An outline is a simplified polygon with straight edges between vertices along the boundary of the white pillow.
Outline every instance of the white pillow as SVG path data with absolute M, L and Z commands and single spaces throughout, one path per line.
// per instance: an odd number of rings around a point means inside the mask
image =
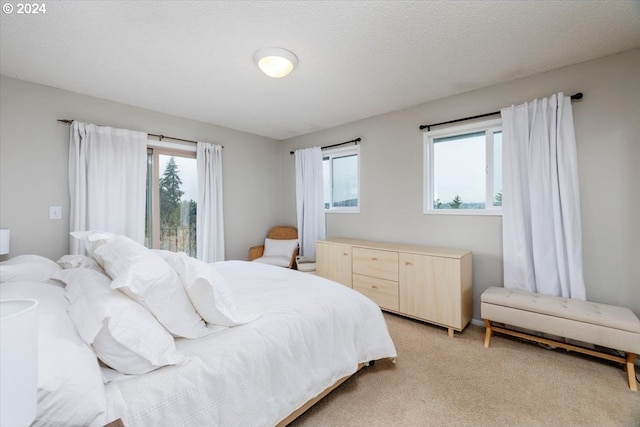
M 268 257 L 286 257 L 291 259 L 294 251 L 298 246 L 298 239 L 286 240 L 274 239 L 266 238 L 265 241 L 263 256 Z
M 256 319 L 258 317 L 244 318 L 239 315 L 237 305 L 234 297 L 224 278 L 205 263 L 189 256 L 182 252 L 154 251 L 162 257 L 178 274 L 194 306 L 203 319 L 210 324 L 226 326 L 235 326 L 247 323 Z
M 65 295 L 69 302 L 68 313 L 84 341 L 92 346 L 99 359 L 110 367 L 124 374 L 143 374 L 165 365 L 183 364 L 187 359 L 175 347 L 174 339 L 154 317 L 141 305 L 120 292 L 110 288 L 111 279 L 105 275 L 94 270 L 85 268 L 76 268 L 59 271 L 53 277 L 66 283 Z
M 114 233 L 97 231 L 75 231 L 70 233 L 71 236 L 79 241 L 81 246 L 83 246 L 89 256 L 95 259 L 101 266 L 101 261 L 94 257 L 94 250 L 98 247 L 106 242 L 107 240 L 116 236 Z
M 92 258 L 84 255 L 63 255 L 56 263 L 64 269 L 75 268 L 88 268 L 93 269 L 99 272 L 104 273 L 104 271 L 100 265 Z
M 47 283 L 29 282 L 14 282 L 0 284 L 0 299 L 28 298 L 37 300 L 38 334 L 38 401 L 36 418 L 33 425 L 66 426 L 103 426 L 106 422 L 106 404 L 103 380 L 97 357 L 90 347 L 82 340 L 67 313 L 68 303 L 64 296 L 64 289 Z
M 176 336 L 190 338 L 198 338 L 211 333 L 191 302 L 176 272 L 159 256 L 140 244 L 125 236 L 99 232 L 90 232 L 85 234 L 89 252 L 113 280 L 111 287 L 119 290 L 141 304 L 154 315 L 167 330 Z
M 52 274 L 60 270 L 60 266 L 50 259 L 37 255 L 20 255 L 0 263 L 0 283 L 7 282 L 24 281 L 43 282 L 50 278 Z

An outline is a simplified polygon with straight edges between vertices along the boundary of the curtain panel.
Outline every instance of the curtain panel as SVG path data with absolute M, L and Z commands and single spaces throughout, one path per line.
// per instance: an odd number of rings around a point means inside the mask
M 325 238 L 324 187 L 323 176 L 322 152 L 320 147 L 295 150 L 296 189 L 297 223 L 300 246 L 300 256 L 315 257 L 316 242 Z
M 101 126 L 74 121 L 70 127 L 69 162 L 70 216 L 70 231 L 100 230 L 125 235 L 143 245 L 145 236 L 145 205 L 147 146 L 147 133 Z M 84 250 L 76 239 L 70 239 L 70 254 L 83 254 Z
M 198 189 L 197 214 L 197 258 L 205 262 L 225 261 L 224 235 L 223 204 L 222 169 L 222 146 L 201 142 L 197 142 L 197 163 Z
M 586 296 L 583 274 L 582 233 L 576 146 L 571 99 L 561 93 L 550 97 L 501 109 L 503 136 L 503 241 L 504 287 L 584 300 Z

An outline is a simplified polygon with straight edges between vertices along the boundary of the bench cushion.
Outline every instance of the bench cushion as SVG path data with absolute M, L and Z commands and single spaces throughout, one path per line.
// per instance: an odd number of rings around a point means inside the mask
M 481 294 L 481 317 L 485 319 L 542 332 L 579 340 L 628 352 L 638 353 L 640 349 L 640 321 L 631 310 L 627 308 L 528 292 L 520 290 L 490 287 Z
M 640 321 L 630 309 L 622 307 L 541 294 L 519 290 L 496 287 L 490 287 L 481 295 L 481 301 L 493 304 L 506 306 L 523 310 L 599 325 L 631 332 L 640 333 Z

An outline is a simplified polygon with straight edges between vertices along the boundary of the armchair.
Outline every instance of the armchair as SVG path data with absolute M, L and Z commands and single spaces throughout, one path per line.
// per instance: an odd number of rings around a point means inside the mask
M 277 226 L 270 229 L 265 240 L 265 244 L 251 247 L 249 250 L 249 260 L 259 262 L 290 268 L 294 268 L 296 256 L 298 255 L 298 235 L 297 228 L 290 226 Z

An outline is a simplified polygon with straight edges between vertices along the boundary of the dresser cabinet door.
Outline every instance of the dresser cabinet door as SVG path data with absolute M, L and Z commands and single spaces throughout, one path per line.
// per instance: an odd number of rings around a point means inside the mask
M 351 245 L 336 244 L 323 242 L 316 243 L 316 274 L 320 276 L 337 282 L 349 287 L 352 287 Z
M 428 321 L 455 328 L 461 328 L 460 285 L 460 261 L 456 259 L 404 253 L 400 253 L 399 266 L 399 311 Z

